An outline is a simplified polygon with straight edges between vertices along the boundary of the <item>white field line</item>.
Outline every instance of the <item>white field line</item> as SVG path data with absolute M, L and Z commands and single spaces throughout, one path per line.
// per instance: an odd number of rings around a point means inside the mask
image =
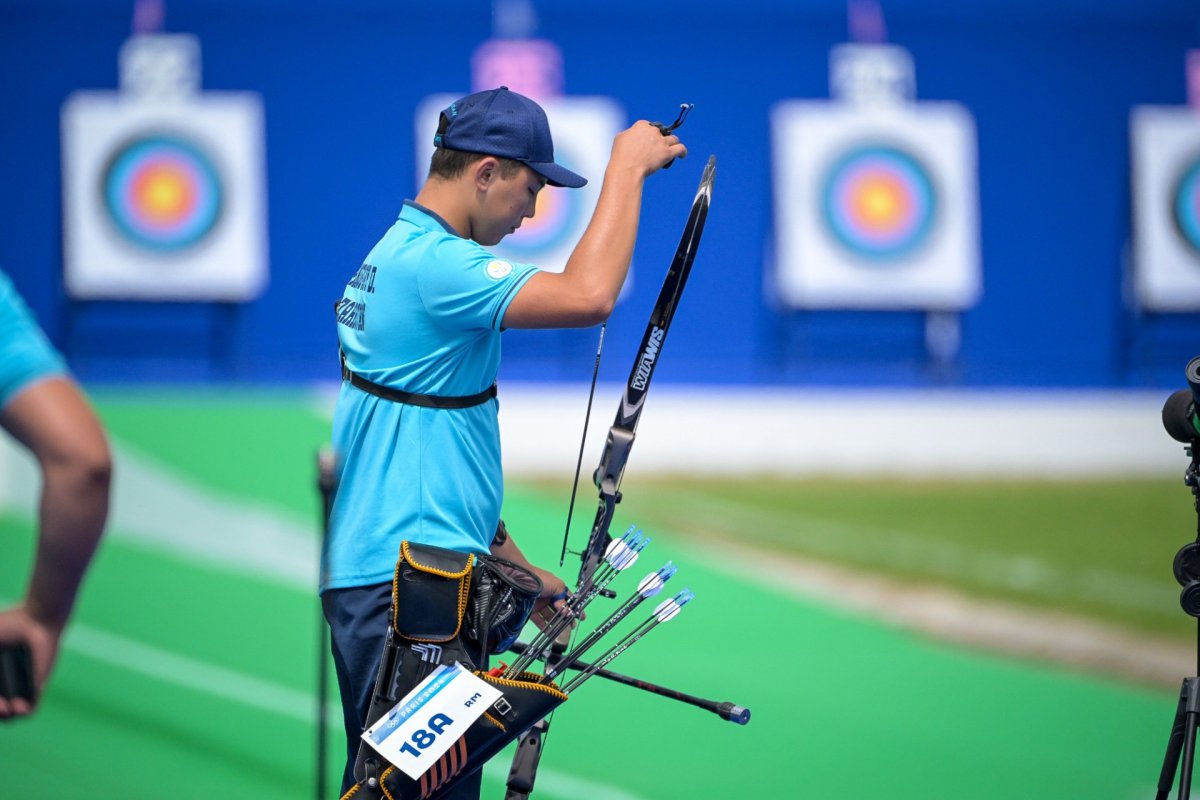
M 190 563 L 200 563 L 283 587 L 315 594 L 319 560 L 319 520 L 306 521 L 265 504 L 225 496 L 197 485 L 168 466 L 139 453 L 128 445 L 114 440 L 114 480 L 106 538 Z M 5 437 L 0 437 L 0 506 L 31 517 L 35 512 L 39 476 L 29 455 Z
M 109 537 L 189 563 L 198 562 L 304 592 L 313 590 L 317 567 L 316 521 L 310 527 L 271 508 L 216 496 L 116 442 L 117 470 Z M 782 590 L 794 591 L 801 572 L 823 601 L 849 607 L 948 639 L 1055 660 L 1065 660 L 1163 684 L 1173 682 L 1181 669 L 1190 670 L 1178 647 L 1157 641 L 1135 642 L 1082 620 L 1053 617 L 1053 631 L 1036 622 L 1051 618 L 993 605 L 983 608 L 953 593 L 919 589 L 796 561 L 786 562 L 774 557 Z M 847 529 L 845 523 L 813 518 L 776 517 L 761 509 L 752 524 L 786 528 L 807 539 L 810 547 L 843 556 L 853 547 L 885 548 L 906 562 L 972 576 L 983 582 L 1050 591 L 1076 581 L 1076 590 L 1103 604 L 1122 602 L 1142 607 L 1171 608 L 1175 603 L 1171 588 L 1095 570 L 1064 576 L 1038 559 L 972 552 L 959 547 L 933 548 L 926 542 L 888 530 Z M 0 504 L 32 515 L 36 494 L 36 472 L 27 455 L 0 436 Z M 679 526 L 703 525 L 706 512 L 724 511 L 711 499 L 699 495 L 679 505 Z M 761 567 L 762 554 L 752 554 L 749 560 Z M 174 520 L 167 529 L 160 521 Z
M 116 668 L 268 713 L 315 725 L 316 721 L 316 695 L 292 689 L 239 672 L 180 655 L 131 639 L 82 624 L 73 624 L 65 636 L 65 649 Z M 330 702 L 327 709 L 330 719 L 341 721 L 340 703 Z
M 81 624 L 74 624 L 68 630 L 64 646 L 69 652 L 167 684 L 315 726 L 316 722 L 316 699 L 314 695 L 292 689 L 249 675 L 169 652 L 156 647 Z M 538 792 L 565 799 L 585 797 L 601 800 L 641 800 L 637 796 L 613 786 L 581 778 L 539 765 Z M 326 710 L 333 739 L 341 743 L 341 708 L 337 702 L 330 702 Z M 507 781 L 507 766 L 493 762 L 485 768 L 485 778 L 501 785 Z
M 276 509 L 259 504 L 218 496 L 120 443 L 114 441 L 115 475 L 108 538 L 188 563 L 199 562 L 226 571 L 306 593 L 315 593 L 318 555 L 315 520 L 312 528 Z M 63 644 L 66 651 L 174 686 L 312 725 L 316 724 L 316 693 L 309 694 L 82 624 L 70 625 Z M 31 517 L 34 513 L 38 488 L 36 468 L 26 453 L 0 437 L 0 506 Z M 621 788 L 540 766 L 538 777 L 538 794 L 562 800 L 584 797 L 600 800 L 643 800 Z M 484 769 L 484 779 L 503 786 L 507 778 L 507 766 L 493 762 Z M 341 707 L 333 700 L 326 709 L 336 741 L 340 741 Z
M 878 392 L 747 391 L 663 386 L 653 399 L 640 433 L 636 469 L 705 472 L 768 471 L 786 473 L 1018 474 L 1055 477 L 1106 474 L 1172 474 L 1185 466 L 1181 446 L 1168 439 L 1160 426 L 1161 392 L 1068 392 L 1040 393 L 903 392 L 890 396 L 882 420 Z M 317 568 L 317 521 L 297 520 L 264 505 L 217 496 L 116 442 L 117 467 L 110 537 L 172 557 L 200 562 L 305 592 L 314 587 Z M 1085 622 L 980 604 L 949 592 L 927 591 L 802 562 L 781 563 L 774 557 L 781 590 L 817 593 L 824 600 L 960 641 L 1111 669 L 1166 684 L 1193 668 L 1180 648 L 1158 642 L 1136 642 Z M 844 522 L 764 515 L 756 524 L 788 526 L 815 548 L 844 548 L 849 537 L 871 548 L 885 546 L 904 560 L 1003 585 L 1045 589 L 1071 581 L 1095 602 L 1171 608 L 1171 588 L 1095 570 L 1065 576 L 1037 559 L 938 547 L 893 531 L 857 529 L 843 539 Z M 506 466 L 515 472 L 570 474 L 586 392 L 582 387 L 543 387 L 507 385 L 501 397 Z M 0 436 L 0 505 L 33 514 L 37 475 L 26 454 Z M 609 422 L 603 413 L 594 415 L 587 453 L 599 452 Z M 619 388 L 601 386 L 596 402 L 602 408 L 607 393 L 616 404 Z M 699 498 L 681 507 L 681 522 L 701 505 Z M 320 409 L 331 408 L 329 393 L 313 395 Z M 877 421 L 880 427 L 860 436 L 864 419 Z M 722 427 L 712 421 L 727 419 L 736 410 L 737 425 Z M 744 557 L 765 570 L 760 553 Z M 1102 431 L 1100 435 L 1076 436 L 1075 431 Z

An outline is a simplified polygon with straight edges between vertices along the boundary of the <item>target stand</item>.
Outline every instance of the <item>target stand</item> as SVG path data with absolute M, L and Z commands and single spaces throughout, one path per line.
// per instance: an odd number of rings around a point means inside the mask
M 61 111 L 63 178 L 63 279 L 69 301 L 65 342 L 69 357 L 107 355 L 127 370 L 130 355 L 144 356 L 174 365 L 188 348 L 204 358 L 219 375 L 232 372 L 239 306 L 258 298 L 266 288 L 268 267 L 265 197 L 265 128 L 261 97 L 252 92 L 200 92 L 199 41 L 189 35 L 138 35 L 125 42 L 120 51 L 120 90 L 78 90 L 66 98 Z
M 70 298 L 65 305 L 61 326 L 63 350 L 73 367 L 85 376 L 90 372 L 123 379 L 171 379 L 228 381 L 238 378 L 239 340 L 243 305 L 237 303 L 204 301 L 153 303 L 107 299 L 85 300 Z
M 951 378 L 962 345 L 961 313 L 976 304 L 982 292 L 982 269 L 978 235 L 977 160 L 974 118 L 966 107 L 952 102 L 917 102 L 912 58 L 898 46 L 855 43 L 836 47 L 831 54 L 831 100 L 784 99 L 771 108 L 774 217 L 767 299 L 787 313 L 781 314 L 780 361 L 809 360 L 825 329 L 821 315 L 893 312 L 873 317 L 904 350 L 910 350 L 913 327 L 920 327 L 925 368 L 937 379 Z M 829 345 L 843 353 L 847 337 L 838 333 L 844 323 L 834 320 L 828 328 Z M 803 349 L 803 358 L 796 357 L 794 339 Z M 872 360 L 879 354 L 873 349 L 862 356 Z

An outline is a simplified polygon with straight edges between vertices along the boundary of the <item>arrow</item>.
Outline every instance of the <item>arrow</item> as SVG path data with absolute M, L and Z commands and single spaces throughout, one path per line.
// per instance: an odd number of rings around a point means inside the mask
M 651 616 L 623 638 L 588 667 L 562 686 L 562 692 L 569 694 L 576 689 L 599 669 L 604 667 L 651 631 L 661 623 L 671 621 L 696 595 L 686 588 L 674 597 L 660 603 Z
M 674 576 L 678 569 L 669 561 L 664 567 L 647 575 L 638 585 L 636 593 L 600 624 L 581 642 L 562 658 L 568 661 L 576 661 L 632 611 L 645 600 L 658 594 L 663 588 L 667 580 Z M 545 675 L 547 680 L 553 678 L 563 667 L 561 663 L 553 664 L 548 663 Z

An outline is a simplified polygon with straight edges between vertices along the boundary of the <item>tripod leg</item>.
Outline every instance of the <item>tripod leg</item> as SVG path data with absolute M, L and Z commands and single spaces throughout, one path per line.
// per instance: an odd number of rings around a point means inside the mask
M 1179 800 L 1188 800 L 1190 793 L 1198 717 L 1200 717 L 1200 678 L 1195 677 L 1185 679 L 1181 687 L 1180 696 L 1168 743 L 1163 766 L 1158 785 L 1156 800 L 1167 800 L 1174 781 L 1177 768 L 1180 768 L 1180 781 Z M 1183 760 L 1181 767 L 1180 762 L 1181 754 Z
M 1169 738 L 1165 757 L 1158 784 L 1156 800 L 1167 800 L 1174 782 L 1179 760 L 1180 752 L 1184 737 L 1185 710 L 1188 692 L 1188 684 L 1186 679 L 1182 685 L 1176 713 Z
M 1186 714 L 1184 744 L 1180 772 L 1180 783 L 1178 796 L 1179 800 L 1188 800 L 1190 793 L 1191 781 L 1196 737 L 1197 721 L 1195 712 Z
M 1200 677 L 1194 677 L 1184 680 L 1184 691 L 1181 699 L 1184 703 L 1184 741 L 1180 774 L 1179 800 L 1189 800 L 1198 721 L 1200 721 Z

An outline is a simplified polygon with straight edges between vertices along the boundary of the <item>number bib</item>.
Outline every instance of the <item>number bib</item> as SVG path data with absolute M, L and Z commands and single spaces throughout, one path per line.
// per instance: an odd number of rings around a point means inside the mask
M 419 778 L 463 735 L 478 718 L 503 695 L 500 690 L 480 679 L 457 663 L 438 668 L 362 734 L 362 739 L 410 778 Z

